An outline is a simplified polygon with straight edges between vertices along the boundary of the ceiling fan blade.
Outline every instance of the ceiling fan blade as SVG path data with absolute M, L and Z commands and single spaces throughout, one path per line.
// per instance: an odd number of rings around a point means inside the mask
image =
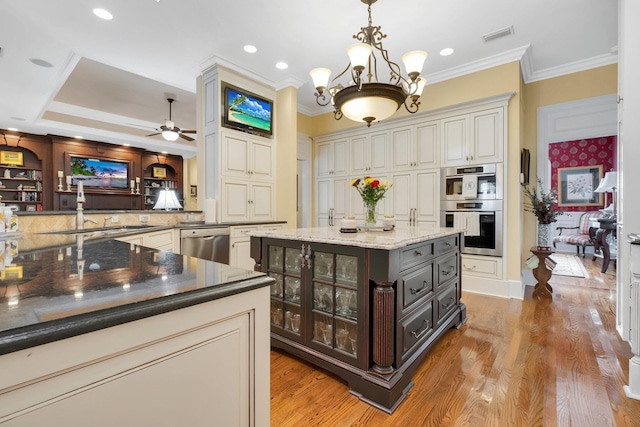
M 181 133 L 179 136 L 183 139 L 190 142 L 195 140 L 193 139 L 195 138 L 192 138 Z
M 156 132 L 158 133 L 154 133 L 152 134 L 146 135 L 147 137 L 159 135 L 162 133 L 160 132 Z
M 196 130 L 181 130 L 182 133 L 190 133 L 194 134 L 197 133 Z

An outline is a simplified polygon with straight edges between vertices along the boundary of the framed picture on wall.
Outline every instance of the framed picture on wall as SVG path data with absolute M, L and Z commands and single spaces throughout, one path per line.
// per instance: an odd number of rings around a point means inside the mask
M 153 167 L 153 177 L 156 178 L 166 178 L 166 168 L 160 167 Z
M 19 166 L 23 166 L 23 152 L 5 151 L 0 151 L 0 164 L 6 165 Z
M 558 168 L 558 205 L 562 207 L 577 206 L 602 206 L 602 193 L 596 193 L 595 190 L 598 186 L 602 177 L 603 171 L 603 165 L 596 166 L 584 166 L 576 167 Z
M 197 186 L 195 185 L 191 185 L 190 188 L 190 196 L 193 197 L 197 197 Z

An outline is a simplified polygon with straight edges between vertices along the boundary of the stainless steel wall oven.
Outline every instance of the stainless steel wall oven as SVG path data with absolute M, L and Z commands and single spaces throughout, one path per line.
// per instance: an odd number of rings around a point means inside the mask
M 480 255 L 503 256 L 503 163 L 447 168 L 442 168 L 441 209 L 441 223 L 443 227 L 454 228 L 461 228 L 465 230 L 463 253 Z

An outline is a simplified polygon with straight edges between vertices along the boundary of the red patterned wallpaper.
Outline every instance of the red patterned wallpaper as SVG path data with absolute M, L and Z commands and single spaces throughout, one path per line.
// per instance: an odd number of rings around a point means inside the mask
M 551 164 L 551 169 L 552 188 L 558 189 L 558 182 L 557 169 L 567 167 L 592 166 L 603 165 L 603 174 L 611 169 L 617 170 L 616 158 L 617 158 L 617 136 L 609 136 L 607 137 L 595 138 L 549 144 L 549 157 Z M 594 210 L 594 207 L 563 207 L 562 210 L 569 211 L 583 211 Z M 607 197 L 607 203 L 611 202 L 611 193 Z

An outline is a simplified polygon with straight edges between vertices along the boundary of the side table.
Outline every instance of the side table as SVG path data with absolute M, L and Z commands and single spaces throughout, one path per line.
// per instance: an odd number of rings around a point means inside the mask
M 601 218 L 597 220 L 599 223 L 599 229 L 596 230 L 595 237 L 593 238 L 594 248 L 594 257 L 603 257 L 603 263 L 601 271 L 603 274 L 607 271 L 610 261 L 612 258 L 607 238 L 610 234 L 616 237 L 617 221 L 613 218 Z M 602 255 L 598 255 L 601 249 Z
M 555 252 L 549 248 L 541 248 L 533 246 L 530 250 L 538 259 L 538 266 L 533 270 L 533 274 L 537 281 L 533 292 L 533 296 L 539 295 L 551 298 L 553 290 L 548 281 L 552 275 L 552 270 L 547 267 L 547 258 Z

